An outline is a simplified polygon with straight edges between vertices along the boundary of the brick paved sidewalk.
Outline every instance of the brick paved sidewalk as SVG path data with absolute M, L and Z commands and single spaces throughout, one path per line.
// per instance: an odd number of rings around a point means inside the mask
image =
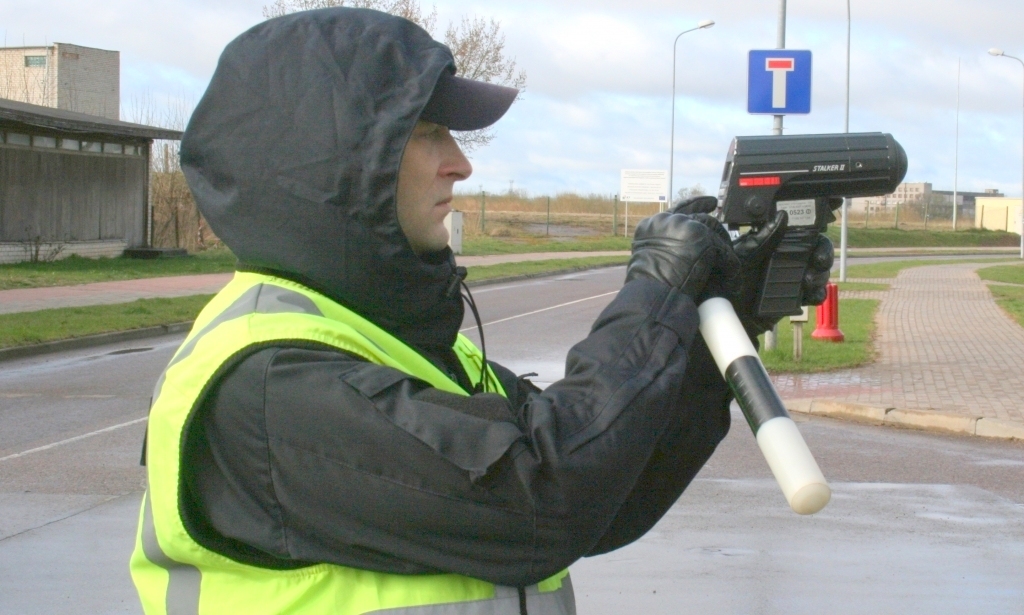
M 66 286 L 5 290 L 0 292 L 0 314 L 31 311 L 44 309 L 130 302 L 142 298 L 165 297 L 177 297 L 218 292 L 232 277 L 232 273 L 149 278 Z M 464 266 L 476 266 L 515 262 L 580 258 L 599 256 L 628 256 L 629 251 L 609 251 L 605 252 L 568 252 L 515 254 L 457 257 L 458 263 Z
M 828 398 L 852 403 L 920 410 L 937 410 L 1024 422 L 1024 329 L 1006 315 L 995 303 L 986 286 L 974 272 L 985 264 L 950 264 L 906 269 L 900 272 L 889 291 L 844 294 L 882 299 L 877 316 L 877 362 L 868 367 L 823 374 L 781 375 L 774 379 L 783 398 Z

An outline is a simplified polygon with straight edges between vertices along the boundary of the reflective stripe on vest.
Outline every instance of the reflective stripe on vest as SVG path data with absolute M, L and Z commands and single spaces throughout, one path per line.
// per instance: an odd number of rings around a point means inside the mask
M 181 447 L 185 426 L 215 376 L 260 345 L 284 345 L 305 342 L 329 346 L 402 371 L 445 391 L 466 395 L 465 391 L 422 356 L 391 335 L 342 306 L 296 283 L 259 274 L 239 273 L 202 311 L 190 333 L 156 383 L 147 432 L 147 468 L 149 487 L 143 501 L 131 571 L 146 613 L 197 615 L 201 613 L 335 613 L 343 615 L 386 613 L 417 615 L 520 614 L 520 591 L 457 575 L 393 575 L 325 564 L 290 570 L 269 570 L 236 562 L 202 547 L 189 535 L 179 514 Z M 572 586 L 566 571 L 524 591 L 528 613 L 574 614 Z M 461 334 L 453 349 L 474 382 L 483 365 L 479 350 Z M 492 373 L 490 390 L 504 395 Z

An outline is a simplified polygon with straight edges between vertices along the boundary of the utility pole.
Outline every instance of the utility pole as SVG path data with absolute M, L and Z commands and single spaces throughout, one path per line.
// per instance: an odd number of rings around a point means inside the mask
M 845 283 L 846 277 L 848 242 L 848 214 L 852 199 L 844 198 L 842 206 L 840 248 L 840 281 Z M 851 29 L 851 0 L 847 0 L 847 38 L 846 61 L 846 91 L 844 132 L 849 133 L 850 86 Z M 866 203 L 865 210 L 869 209 Z
M 780 0 L 779 11 L 776 47 L 778 49 L 785 49 L 786 21 L 786 0 Z M 765 349 L 770 351 L 777 349 L 777 333 L 778 325 L 776 324 L 773 328 L 765 333 Z M 783 135 L 783 115 L 774 115 L 773 128 L 772 135 Z
M 956 110 L 955 154 L 954 173 L 953 208 L 953 230 L 957 231 L 957 213 L 958 185 L 958 156 L 959 150 L 958 146 L 959 134 L 959 121 L 960 91 L 961 61 L 958 56 L 957 100 Z

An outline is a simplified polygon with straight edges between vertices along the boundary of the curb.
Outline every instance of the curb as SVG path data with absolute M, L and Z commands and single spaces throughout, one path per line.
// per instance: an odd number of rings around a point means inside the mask
M 937 411 L 908 410 L 848 403 L 829 400 L 801 399 L 784 401 L 786 408 L 791 412 L 851 421 L 874 425 L 882 425 L 961 435 L 966 435 L 1007 440 L 1024 440 L 1024 424 L 1001 419 Z
M 0 349 L 0 361 L 3 361 L 87 348 L 126 341 L 131 341 L 180 333 L 186 333 L 191 329 L 193 322 L 188 322 L 154 326 L 124 331 L 98 334 L 24 346 L 19 346 Z
M 0 348 L 0 362 L 104 345 L 128 341 L 132 341 L 172 334 L 185 333 L 191 330 L 193 321 L 148 327 L 124 331 L 98 334 L 31 345 Z M 466 282 L 468 287 L 475 287 L 578 272 L 589 270 L 621 266 L 625 263 L 593 265 L 565 268 L 551 271 Z

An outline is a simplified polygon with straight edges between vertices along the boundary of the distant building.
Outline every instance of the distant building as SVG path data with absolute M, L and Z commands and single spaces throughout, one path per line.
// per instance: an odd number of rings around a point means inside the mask
M 60 258 L 74 254 L 85 256 L 119 256 L 128 248 L 144 248 L 151 245 L 152 215 L 149 205 L 149 175 L 151 146 L 154 139 L 181 139 L 181 132 L 13 101 L 0 99 L 0 263 Z
M 1005 195 L 996 189 L 987 189 L 983 192 L 957 192 L 958 217 L 966 218 L 975 218 L 977 198 L 1001 198 Z M 936 191 L 932 193 L 941 199 L 942 204 L 948 206 L 952 204 L 953 200 L 953 190 Z
M 975 227 L 993 230 L 1002 230 L 1020 234 L 1022 211 L 1021 198 L 989 197 L 979 197 L 976 202 Z
M 0 47 L 0 98 L 37 105 L 103 117 L 114 120 L 120 120 L 120 93 L 119 52 L 98 49 L 63 43 L 55 43 L 49 46 L 35 47 Z
M 953 190 L 934 190 L 931 182 L 909 182 L 900 184 L 892 194 L 875 197 L 855 198 L 851 204 L 850 211 L 860 213 L 867 211 L 871 214 L 879 213 L 881 214 L 892 213 L 896 206 L 911 203 L 928 202 L 930 206 L 935 206 L 937 214 L 940 209 L 945 209 L 947 216 L 951 215 L 950 209 L 953 202 Z M 957 191 L 958 218 L 975 218 L 976 200 L 980 197 L 1004 197 L 997 189 L 987 189 L 983 192 Z

